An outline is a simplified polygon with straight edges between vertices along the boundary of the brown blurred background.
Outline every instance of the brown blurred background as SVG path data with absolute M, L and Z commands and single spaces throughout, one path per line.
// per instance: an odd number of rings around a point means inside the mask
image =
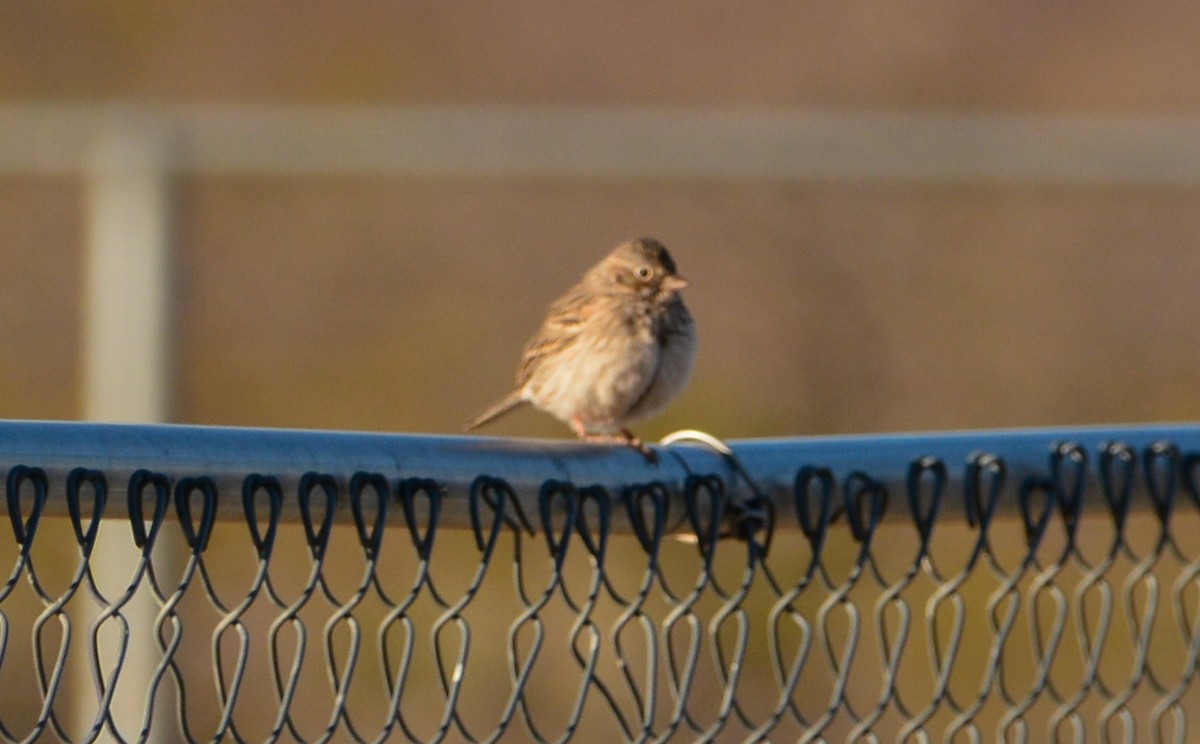
M 181 422 L 455 433 L 470 414 L 508 389 L 518 353 L 548 302 L 619 239 L 644 233 L 664 240 L 693 284 L 688 294 L 703 342 L 691 388 L 666 415 L 642 428 L 651 437 L 686 425 L 729 436 L 1190 419 L 1200 416 L 1193 380 L 1200 358 L 1190 297 L 1200 278 L 1200 179 L 1089 179 L 1052 174 L 1042 179 L 855 179 L 847 177 L 624 177 L 196 172 L 173 173 L 177 375 L 170 417 Z M 339 5 L 312 3 L 181 6 L 58 3 L 0 5 L 0 109 L 4 104 L 423 105 L 579 107 L 697 111 L 768 111 L 1062 116 L 1100 121 L 1193 116 L 1200 101 L 1200 9 L 1190 4 L 1006 4 L 1003 9 L 938 2 L 916 11 L 880 2 L 841 7 L 775 2 L 756 5 L 615 2 L 571 7 L 542 1 L 498 4 L 412 2 Z M 13 166 L 0 172 L 0 349 L 0 417 L 78 418 L 82 188 L 78 173 Z M 485 432 L 506 435 L 567 435 L 559 423 L 526 411 Z
M 699 325 L 702 349 L 691 387 L 665 415 L 640 429 L 650 439 L 685 426 L 729 437 L 1198 419 L 1200 351 L 1193 299 L 1200 275 L 1200 161 L 1200 5 L 1064 2 L 894 4 L 614 2 L 583 4 L 524 0 L 501 3 L 0 3 L 0 418 L 81 418 L 90 125 L 68 125 L 70 144 L 21 114 L 35 104 L 42 122 L 106 120 L 102 134 L 120 133 L 121 111 L 158 105 L 191 122 L 171 143 L 169 235 L 173 261 L 170 420 L 187 423 L 449 433 L 509 388 L 520 349 L 551 300 L 621 238 L 651 234 L 668 244 L 692 286 L 686 296 Z M 557 155 L 582 165 L 573 171 L 394 168 L 395 153 L 380 151 L 378 169 L 329 156 L 324 168 L 204 163 L 193 141 L 227 113 L 260 105 L 276 111 L 283 159 L 320 160 L 323 152 L 288 152 L 289 119 L 341 111 L 505 111 L 537 120 L 564 111 L 645 112 L 668 129 L 687 116 L 734 122 L 721 139 L 738 146 L 712 156 L 730 169 L 648 168 L 648 173 L 605 172 L 605 147 L 621 146 L 621 135 Z M 774 168 L 738 160 L 742 149 L 762 156 L 753 126 L 741 137 L 736 121 L 779 115 L 850 117 L 874 137 L 833 131 L 837 146 L 880 154 L 880 167 Z M 960 163 L 934 140 L 910 149 L 911 127 L 886 135 L 895 117 L 916 123 L 952 120 L 984 136 Z M 496 435 L 568 436 L 562 424 L 524 411 L 483 432 Z M 245 574 L 253 561 L 240 526 L 223 522 L 216 540 Z M 1067 145 L 1040 157 L 1006 134 L 1015 118 L 1037 144 L 1043 124 Z M 190 638 L 200 690 L 209 683 L 208 628 Z M 478 626 L 502 649 L 504 629 L 476 604 Z M 506 684 L 503 662 L 494 659 L 482 686 Z M 357 570 L 351 549 L 337 558 L 349 587 Z M 622 556 L 636 576 L 641 555 L 626 541 Z M 279 614 L 258 604 L 257 633 Z M 758 624 L 775 598 L 764 595 L 752 609 Z M 796 128 L 796 148 L 822 149 L 803 139 L 813 129 Z M 463 539 L 464 574 L 474 567 L 473 547 Z M 537 135 L 511 134 L 537 155 Z M 970 535 L 959 529 L 947 546 L 969 545 Z M 845 534 L 831 554 L 854 555 Z M 864 700 L 879 679 L 867 668 Z M 991 584 L 973 593 L 978 613 Z M 217 619 L 192 593 L 207 624 Z M 270 684 L 258 665 L 254 684 Z

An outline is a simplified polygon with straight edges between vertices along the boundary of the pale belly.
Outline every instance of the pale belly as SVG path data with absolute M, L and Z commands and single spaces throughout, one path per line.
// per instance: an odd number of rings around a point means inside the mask
M 659 365 L 657 341 L 626 337 L 619 339 L 608 338 L 604 343 L 590 347 L 579 345 L 565 351 L 550 364 L 542 366 L 530 383 L 530 403 L 564 421 L 570 421 L 578 417 L 590 432 L 609 433 L 622 429 L 626 422 L 626 415 L 647 389 Z
M 695 358 L 695 338 L 689 326 L 688 333 L 672 336 L 661 347 L 657 339 L 647 334 L 609 336 L 601 343 L 590 346 L 579 345 L 565 351 L 550 365 L 543 365 L 529 383 L 529 400 L 533 405 L 566 422 L 579 418 L 589 432 L 611 433 L 660 412 L 687 384 Z

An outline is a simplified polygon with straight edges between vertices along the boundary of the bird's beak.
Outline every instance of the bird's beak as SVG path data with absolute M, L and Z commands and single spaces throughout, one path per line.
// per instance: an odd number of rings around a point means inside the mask
M 671 275 L 664 278 L 662 282 L 662 288 L 668 291 L 676 291 L 681 290 L 689 286 L 689 282 L 683 277 L 676 275 Z

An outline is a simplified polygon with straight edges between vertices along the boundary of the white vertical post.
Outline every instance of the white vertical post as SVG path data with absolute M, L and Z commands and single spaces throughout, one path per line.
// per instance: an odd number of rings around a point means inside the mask
M 85 168 L 85 251 L 82 356 L 82 415 L 87 420 L 151 423 L 169 420 L 172 396 L 171 351 L 171 154 L 165 132 L 134 131 L 117 132 L 97 139 Z M 112 703 L 113 720 L 125 736 L 136 738 L 141 727 L 150 678 L 161 657 L 151 631 L 158 609 L 147 591 L 140 591 L 123 613 L 132 627 L 128 650 Z M 139 555 L 126 529 L 101 530 L 91 566 L 104 586 L 115 593 L 122 592 L 134 573 Z M 75 669 L 77 710 L 75 731 L 87 731 L 96 717 L 95 694 L 85 652 L 77 648 Z M 166 694 L 159 694 L 151 741 L 166 741 L 174 727 Z M 116 657 L 116 624 L 102 632 L 99 652 L 107 672 Z M 118 524 L 124 515 L 123 484 L 113 484 L 106 516 Z M 88 644 L 93 613 L 75 618 L 77 643 Z M 162 538 L 178 541 L 177 530 L 162 529 Z
M 86 251 L 83 356 L 83 415 L 87 420 L 161 423 L 170 417 L 171 382 L 170 377 L 170 193 L 169 154 L 164 136 L 112 135 L 98 142 L 93 154 L 86 192 Z

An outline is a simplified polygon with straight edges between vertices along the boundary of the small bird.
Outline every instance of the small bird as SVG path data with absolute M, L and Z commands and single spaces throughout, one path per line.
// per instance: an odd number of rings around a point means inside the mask
M 541 327 L 526 345 L 516 374 L 516 390 L 466 423 L 466 430 L 474 429 L 527 402 L 569 424 L 582 440 L 626 443 L 654 462 L 654 453 L 626 427 L 659 412 L 688 384 L 698 345 L 694 323 L 679 293 L 689 283 L 677 273 L 675 263 L 665 247 L 655 239 L 638 238 L 620 244 L 549 308 Z

